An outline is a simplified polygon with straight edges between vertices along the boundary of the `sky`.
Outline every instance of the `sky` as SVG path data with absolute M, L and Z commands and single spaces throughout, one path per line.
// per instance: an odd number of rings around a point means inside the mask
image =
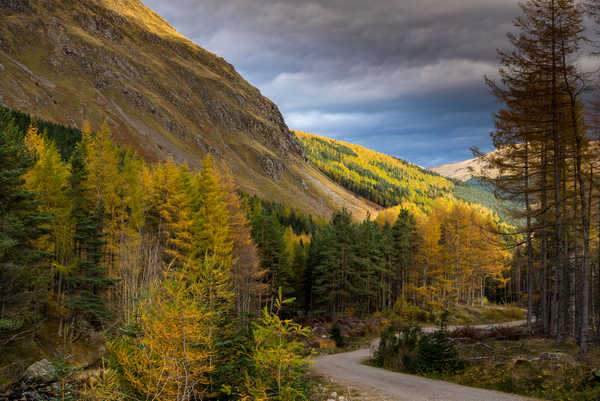
M 362 145 L 427 167 L 472 158 L 470 147 L 477 146 L 483 150 L 491 150 L 490 132 L 493 126 L 492 113 L 502 106 L 490 95 L 484 81 L 484 75 L 494 78 L 498 75 L 497 49 L 510 47 L 505 34 L 513 29 L 512 21 L 520 12 L 517 0 L 152 0 L 143 0 L 145 4 L 161 15 L 180 32 L 204 48 L 224 58 L 233 65 L 242 76 L 278 105 L 289 127 Z

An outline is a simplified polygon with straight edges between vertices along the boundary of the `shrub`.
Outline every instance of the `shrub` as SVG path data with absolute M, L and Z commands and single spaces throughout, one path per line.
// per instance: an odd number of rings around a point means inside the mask
M 433 333 L 424 335 L 419 338 L 418 343 L 414 351 L 405 354 L 403 360 L 405 369 L 410 373 L 424 374 L 439 373 L 453 373 L 466 367 L 465 363 L 459 359 L 457 351 L 446 330 L 442 329 Z
M 376 366 L 405 371 L 417 374 L 448 373 L 453 373 L 464 368 L 466 364 L 459 359 L 457 351 L 448 332 L 445 327 L 446 314 L 441 319 L 441 329 L 433 333 L 424 334 L 419 326 L 415 325 L 402 326 L 392 325 L 382 332 L 379 344 L 374 356 L 373 362 Z
M 431 321 L 431 314 L 415 305 L 404 302 L 402 300 L 398 300 L 394 307 L 394 312 L 400 320 L 406 323 L 413 322 L 419 322 L 423 323 Z
M 330 331 L 331 338 L 335 341 L 336 345 L 336 347 L 341 348 L 342 348 L 346 345 L 345 338 L 342 333 L 339 323 L 337 320 L 331 328 Z

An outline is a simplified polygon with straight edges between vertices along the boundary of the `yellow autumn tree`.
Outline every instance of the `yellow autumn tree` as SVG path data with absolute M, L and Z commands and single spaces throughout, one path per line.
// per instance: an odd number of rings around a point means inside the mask
M 192 244 L 193 240 L 192 231 L 191 186 L 191 179 L 189 169 L 185 166 L 177 166 L 172 159 L 156 166 L 152 174 L 152 194 L 151 199 L 152 207 L 150 212 L 163 249 L 163 259 L 166 264 L 171 264 L 177 268 L 181 268 L 187 263 L 192 250 Z
M 36 193 L 40 202 L 40 212 L 51 217 L 47 228 L 49 233 L 39 239 L 38 247 L 52 254 L 54 258 L 51 275 L 54 280 L 53 288 L 56 309 L 61 317 L 66 314 L 63 290 L 65 277 L 72 268 L 73 260 L 73 239 L 75 223 L 71 214 L 73 205 L 67 191 L 70 174 L 69 168 L 62 158 L 55 144 L 41 135 L 37 127 L 33 124 L 28 130 L 25 138 L 25 142 L 30 151 L 34 156 L 35 164 L 24 176 L 27 188 Z
M 214 169 L 210 155 L 207 155 L 203 163 L 202 172 L 194 177 L 193 210 L 193 223 L 194 245 L 193 254 L 197 257 L 212 256 L 225 264 L 231 264 L 226 259 L 231 257 L 233 243 L 229 226 L 230 216 L 227 208 L 226 195 L 222 181 Z
M 208 393 L 209 375 L 212 370 L 209 322 L 211 318 L 206 301 L 204 284 L 200 281 L 191 279 L 188 271 L 172 271 L 167 279 L 157 284 L 151 298 L 147 301 L 139 319 L 140 333 L 135 337 L 123 337 L 110 343 L 108 348 L 118 365 L 127 384 L 146 399 L 184 401 L 201 399 Z
M 83 140 L 86 151 L 86 166 L 88 173 L 87 184 L 94 203 L 102 202 L 105 212 L 105 225 L 108 232 L 106 262 L 109 268 L 109 277 L 116 278 L 117 259 L 120 241 L 119 234 L 122 230 L 124 207 L 122 193 L 124 186 L 119 171 L 120 156 L 118 147 L 111 139 L 111 131 L 106 121 L 95 135 L 88 130 L 83 131 Z

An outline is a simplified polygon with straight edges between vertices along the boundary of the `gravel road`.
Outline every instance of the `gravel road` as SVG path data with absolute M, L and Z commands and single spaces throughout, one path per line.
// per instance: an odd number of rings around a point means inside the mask
M 312 368 L 313 372 L 319 375 L 327 377 L 339 384 L 351 386 L 377 395 L 387 401 L 524 401 L 533 399 L 492 391 L 478 389 L 441 381 L 397 373 L 364 365 L 362 363 L 369 358 L 375 345 L 368 349 L 363 349 L 353 352 L 324 356 L 315 359 Z M 519 326 L 526 322 L 520 321 L 494 325 L 474 326 L 480 328 L 490 328 L 498 326 Z M 431 332 L 436 328 L 425 328 L 424 331 Z M 450 327 L 451 331 L 456 327 Z

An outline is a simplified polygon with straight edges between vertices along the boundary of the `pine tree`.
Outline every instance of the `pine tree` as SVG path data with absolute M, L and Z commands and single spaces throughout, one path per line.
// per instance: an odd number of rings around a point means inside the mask
M 413 217 L 408 210 L 402 209 L 399 214 L 397 219 L 392 228 L 392 238 L 393 250 L 392 259 L 394 267 L 394 276 L 392 296 L 394 299 L 405 298 L 404 286 L 408 278 L 408 271 L 414 264 L 414 256 L 416 244 L 416 223 Z
M 48 277 L 48 255 L 36 247 L 36 242 L 48 232 L 43 227 L 49 223 L 48 217 L 41 214 L 39 208 L 39 202 L 34 193 L 26 189 L 24 176 L 34 164 L 32 156 L 25 145 L 21 134 L 7 114 L 0 115 L 0 189 L 0 260 L 0 319 L 5 319 L 4 324 L 8 327 L 18 327 L 25 320 L 37 319 L 35 306 L 45 295 L 44 291 Z
M 107 267 L 103 264 L 106 238 L 103 228 L 105 217 L 104 205 L 102 199 L 98 199 L 95 203 L 91 200 L 92 196 L 88 182 L 88 168 L 85 162 L 87 149 L 83 142 L 75 150 L 71 159 L 71 169 L 69 193 L 72 204 L 72 217 L 75 222 L 74 239 L 74 244 L 76 263 L 71 275 L 67 279 L 68 287 L 67 291 L 70 295 L 69 305 L 73 312 L 89 320 L 99 327 L 102 319 L 110 318 L 112 314 L 108 309 L 105 300 L 106 290 L 115 284 L 115 280 L 108 276 Z

